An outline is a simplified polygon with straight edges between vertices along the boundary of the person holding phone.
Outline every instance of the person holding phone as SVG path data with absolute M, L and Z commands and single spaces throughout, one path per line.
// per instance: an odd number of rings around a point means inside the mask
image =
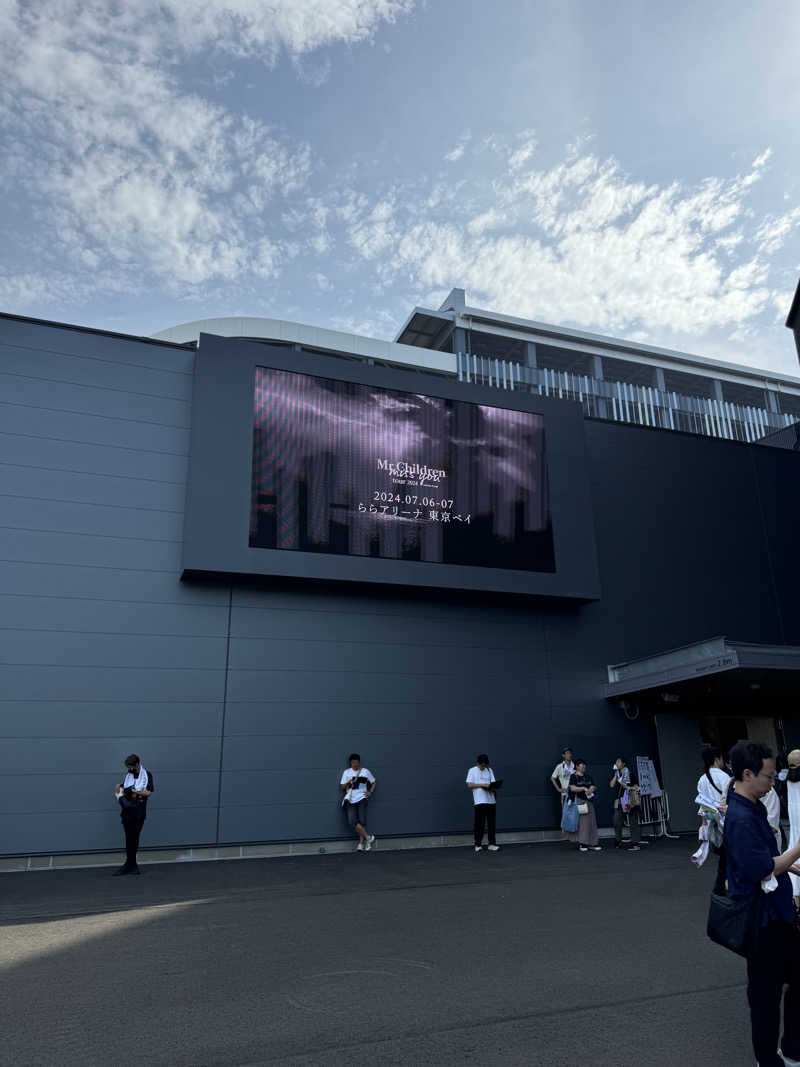
M 120 807 L 121 819 L 125 835 L 126 853 L 126 862 L 113 874 L 117 876 L 141 874 L 136 861 L 142 827 L 146 819 L 148 798 L 154 790 L 153 775 L 143 767 L 139 755 L 131 754 L 125 760 L 126 774 L 122 783 L 118 783 L 115 790 L 115 795 Z
M 485 826 L 488 833 L 488 850 L 494 852 L 499 850 L 496 840 L 496 798 L 495 789 L 498 784 L 486 753 L 480 753 L 476 759 L 476 765 L 469 769 L 466 780 L 466 785 L 472 792 L 474 808 L 474 852 L 481 852 Z

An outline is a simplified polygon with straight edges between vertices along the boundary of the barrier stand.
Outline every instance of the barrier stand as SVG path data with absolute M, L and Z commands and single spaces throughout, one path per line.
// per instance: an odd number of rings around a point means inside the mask
M 640 824 L 643 830 L 649 826 L 652 830 L 649 836 L 655 839 L 660 838 L 679 839 L 679 835 L 674 835 L 668 832 L 669 808 L 668 794 L 664 790 L 660 796 L 654 798 L 649 795 L 641 795 L 640 816 Z M 624 825 L 630 830 L 629 814 L 625 814 Z

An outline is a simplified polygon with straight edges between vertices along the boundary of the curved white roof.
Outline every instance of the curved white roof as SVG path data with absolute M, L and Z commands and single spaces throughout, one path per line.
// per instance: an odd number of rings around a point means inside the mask
M 423 368 L 427 370 L 457 374 L 456 356 L 443 352 L 275 319 L 248 317 L 224 317 L 198 320 L 174 326 L 152 335 L 154 339 L 183 344 L 198 340 L 201 333 L 243 338 L 295 343 L 327 352 L 350 354 L 383 362 Z

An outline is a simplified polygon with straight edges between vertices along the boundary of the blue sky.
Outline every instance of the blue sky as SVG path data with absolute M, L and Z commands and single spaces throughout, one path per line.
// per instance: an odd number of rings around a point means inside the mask
M 416 303 L 436 307 L 452 286 L 466 287 L 469 304 L 795 374 L 798 359 L 784 322 L 800 271 L 799 6 L 726 2 L 653 4 L 600 0 L 426 0 L 137 0 L 121 5 L 92 0 L 0 0 L 0 310 L 144 334 L 191 319 L 221 315 L 263 315 L 390 338 Z

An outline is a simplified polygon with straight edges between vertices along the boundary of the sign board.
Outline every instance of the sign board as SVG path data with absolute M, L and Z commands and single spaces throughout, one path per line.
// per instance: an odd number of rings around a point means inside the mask
M 662 791 L 657 776 L 653 761 L 647 756 L 636 756 L 637 772 L 637 776 L 640 788 L 640 793 L 655 798 L 661 797 Z

